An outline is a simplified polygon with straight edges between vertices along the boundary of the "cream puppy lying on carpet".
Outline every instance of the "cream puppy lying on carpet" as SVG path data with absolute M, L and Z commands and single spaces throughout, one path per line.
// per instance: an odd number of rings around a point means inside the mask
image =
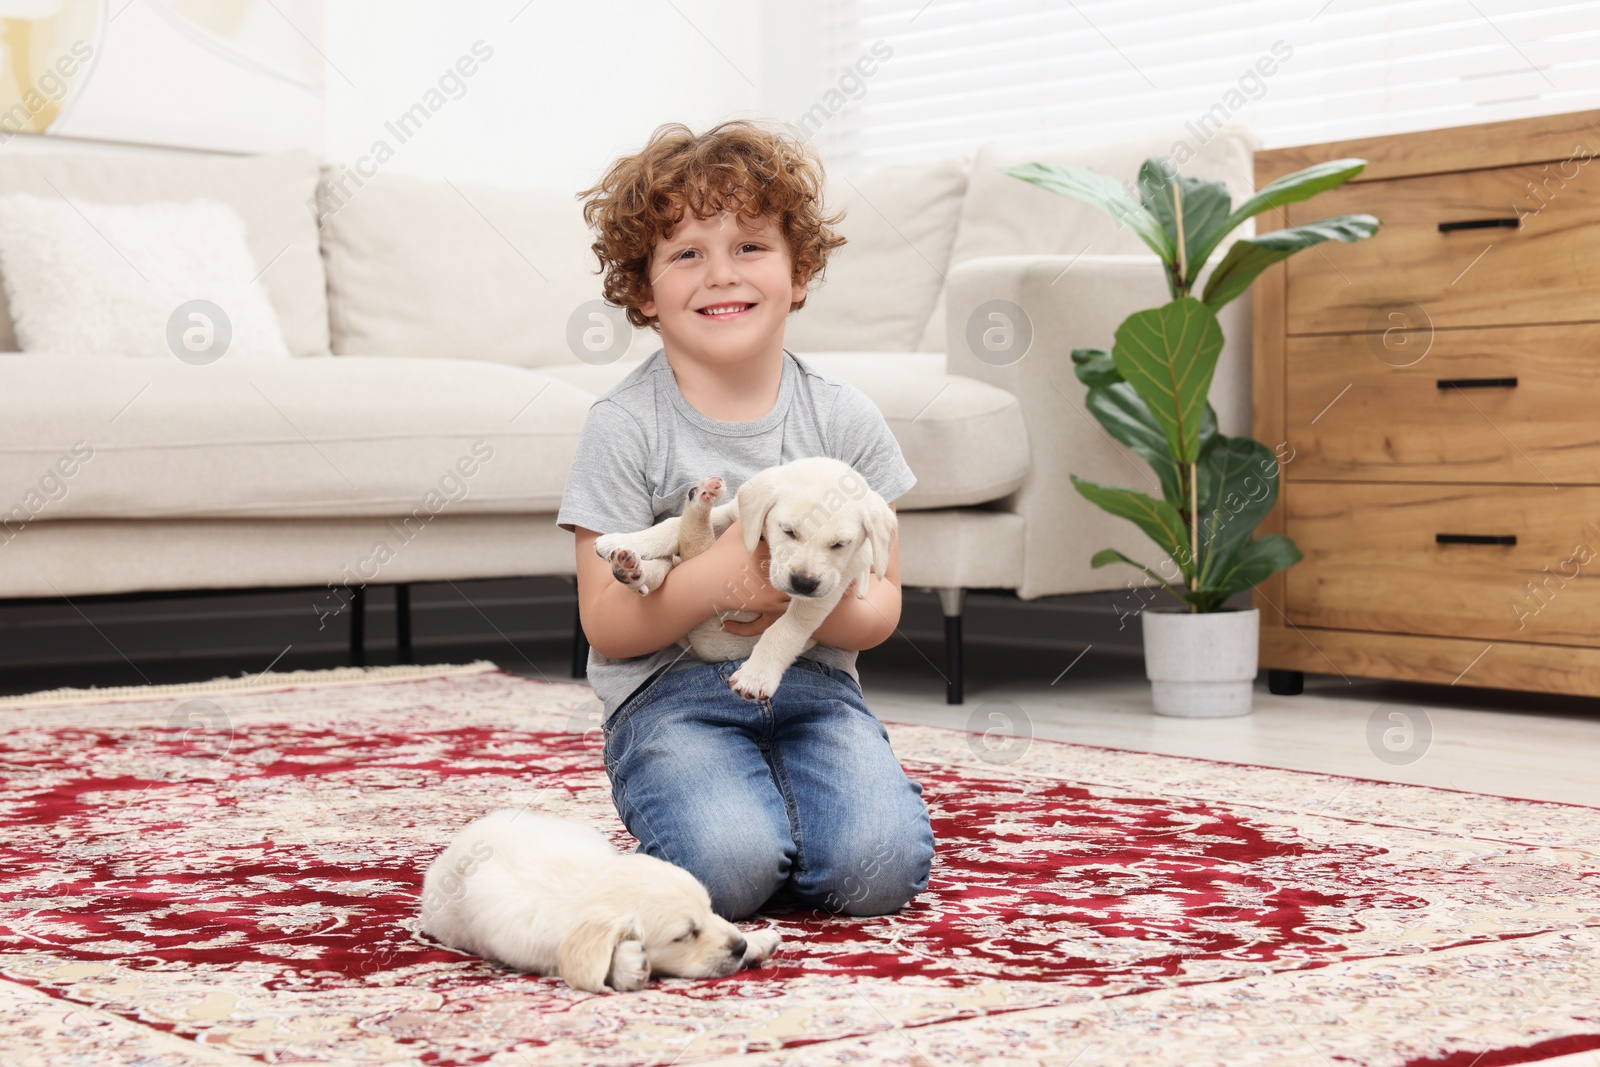
M 770 547 L 770 584 L 792 597 L 784 615 L 758 637 L 735 635 L 721 629 L 722 616 L 714 616 L 699 624 L 678 642 L 705 662 L 749 658 L 729 679 L 730 686 L 749 699 L 770 698 L 797 657 L 817 643 L 811 635 L 835 607 L 853 580 L 857 598 L 866 598 L 869 573 L 885 580 L 892 540 L 897 531 L 897 515 L 851 466 L 840 461 L 818 456 L 762 470 L 741 485 L 734 501 L 714 507 L 725 489 L 721 477 L 706 477 L 695 487 L 683 514 L 636 533 L 602 535 L 595 542 L 595 551 L 611 564 L 616 579 L 647 596 L 676 564 L 709 548 L 733 521 L 740 519 L 746 551 L 753 553 L 764 535 Z M 758 617 L 750 612 L 731 612 L 724 616 L 746 622 Z
M 771 929 L 745 933 L 713 912 L 708 892 L 689 872 L 662 860 L 638 853 L 619 853 L 594 828 L 517 808 L 498 809 L 468 825 L 425 873 L 421 911 L 422 929 L 444 944 L 541 975 L 560 975 L 571 988 L 593 992 L 638 990 L 654 974 L 684 977 L 719 977 L 767 960 L 781 941 Z

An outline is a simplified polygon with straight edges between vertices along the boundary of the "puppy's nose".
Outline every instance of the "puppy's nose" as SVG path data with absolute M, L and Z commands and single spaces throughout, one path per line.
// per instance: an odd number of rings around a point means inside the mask
M 742 959 L 747 949 L 747 941 L 741 937 L 731 943 L 729 947 L 729 954 L 734 957 Z
M 806 575 L 793 575 L 790 582 L 796 594 L 808 596 L 814 593 L 820 584 L 819 579 Z

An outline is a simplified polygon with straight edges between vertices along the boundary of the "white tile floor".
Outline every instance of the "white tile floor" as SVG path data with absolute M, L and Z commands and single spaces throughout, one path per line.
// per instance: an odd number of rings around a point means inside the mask
M 983 731 L 1018 723 L 1017 736 L 1255 764 L 1540 800 L 1600 806 L 1600 699 L 1307 675 L 1305 693 L 1290 697 L 1268 694 L 1264 680 L 1257 682 L 1253 713 L 1236 719 L 1188 720 L 1154 715 L 1140 657 L 1094 649 L 1074 662 L 1076 654 L 969 647 L 964 705 L 946 705 L 940 663 L 922 661 L 914 649 L 889 657 L 864 652 L 858 665 L 869 706 L 880 719 Z M 529 664 L 500 660 L 505 669 L 555 680 L 571 680 L 566 663 L 541 659 L 538 672 Z M 1410 745 L 1396 733 L 1385 746 L 1384 731 L 1404 728 L 1390 713 L 1404 714 L 1412 723 Z M 1369 741 L 1374 715 L 1379 723 Z
M 1209 721 L 1155 716 L 1139 657 L 1091 653 L 1053 684 L 1049 681 L 1072 661 L 1069 654 L 1037 671 L 994 672 L 981 666 L 998 658 L 973 649 L 963 706 L 945 704 L 942 681 L 931 665 L 911 669 L 861 663 L 867 703 L 881 719 L 985 731 L 1005 725 L 993 712 L 1025 723 L 1036 738 L 1266 765 L 1525 798 L 1600 806 L 1600 700 L 1307 675 L 1305 693 L 1291 697 L 1268 694 L 1264 680 L 1257 683 L 1252 715 Z M 1411 719 L 1412 736 L 1383 733 L 1405 727 L 1391 712 Z M 1379 723 L 1369 744 L 1369 723 L 1376 713 Z M 1044 658 L 1036 652 L 1021 659 L 1024 664 Z

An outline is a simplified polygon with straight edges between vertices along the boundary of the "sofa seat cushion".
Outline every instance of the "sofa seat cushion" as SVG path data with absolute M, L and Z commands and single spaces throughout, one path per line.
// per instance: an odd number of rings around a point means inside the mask
M 223 361 L 198 367 L 180 361 L 0 354 L 0 541 L 10 541 L 28 522 L 93 518 L 413 516 L 418 524 L 439 513 L 541 514 L 557 510 L 582 423 L 594 396 L 537 371 L 494 363 L 447 359 L 313 357 L 275 361 Z
M 852 383 L 876 403 L 918 480 L 915 486 L 895 503 L 898 510 L 923 510 L 980 504 L 1004 498 L 1022 485 L 1031 463 L 1025 424 L 1017 398 L 1007 391 L 972 378 L 944 373 L 944 353 L 837 352 L 821 354 L 798 353 L 799 358 L 829 376 Z
M 827 375 L 848 380 L 851 366 L 874 367 L 882 365 L 878 362 L 890 357 L 896 361 L 888 367 L 904 372 L 943 375 L 947 359 L 944 353 L 824 352 L 796 351 L 798 356 L 816 369 Z M 603 394 L 619 383 L 644 360 L 631 360 L 601 365 L 573 362 L 540 367 L 540 371 L 598 396 Z
M 597 365 L 575 362 L 551 364 L 540 368 L 540 373 L 564 382 L 591 394 L 597 398 L 618 384 L 645 360 L 633 359 Z
M 797 357 L 824 375 L 853 384 L 877 404 L 918 481 L 912 490 L 895 502 L 898 510 L 919 510 L 977 504 L 999 499 L 1019 488 L 1030 466 L 1027 436 L 1018 400 L 1011 393 L 968 377 L 946 375 L 944 353 L 894 352 L 798 352 Z M 611 389 L 638 365 L 636 361 L 600 366 L 576 363 L 543 367 L 541 372 L 598 396 Z
M 909 350 L 893 352 L 865 351 L 832 351 L 824 352 L 801 350 L 796 354 L 813 367 L 826 375 L 854 382 L 853 375 L 859 372 L 887 372 L 941 377 L 945 376 L 947 361 L 944 352 L 914 352 Z

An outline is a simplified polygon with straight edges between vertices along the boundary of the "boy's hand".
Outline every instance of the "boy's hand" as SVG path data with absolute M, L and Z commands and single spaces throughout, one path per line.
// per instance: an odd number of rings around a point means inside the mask
M 787 610 L 790 597 L 772 586 L 769 579 L 770 551 L 765 539 L 759 542 L 754 553 L 746 553 L 743 546 L 741 526 L 736 520 L 719 538 L 709 553 L 718 553 L 726 561 L 718 566 L 727 577 L 714 607 L 720 612 L 736 611 L 757 612 L 764 616 L 770 614 L 775 618 Z M 758 619 L 740 625 L 758 628 L 743 632 L 747 635 L 761 632 L 771 625 L 770 620 Z M 729 629 L 735 634 L 742 631 Z
M 759 636 L 783 615 L 784 611 L 777 611 L 762 614 L 752 621 L 741 621 L 729 618 L 722 621 L 721 628 L 726 632 L 740 636 Z
M 731 619 L 723 620 L 722 630 L 740 636 L 759 636 L 786 612 L 780 610 L 761 614 L 757 619 L 743 622 Z M 852 580 L 846 588 L 839 606 L 843 606 L 845 599 L 853 596 L 856 581 Z M 765 548 L 764 541 L 761 548 Z
M 764 610 L 755 620 L 743 621 L 732 619 L 724 619 L 721 626 L 724 631 L 739 636 L 759 636 L 785 613 L 790 598 L 770 585 L 770 552 L 768 542 L 764 539 L 758 543 L 756 551 L 748 557 L 751 565 L 761 577 L 761 584 L 775 596 L 781 598 L 783 604 L 774 610 Z M 754 606 L 740 610 L 762 610 Z

